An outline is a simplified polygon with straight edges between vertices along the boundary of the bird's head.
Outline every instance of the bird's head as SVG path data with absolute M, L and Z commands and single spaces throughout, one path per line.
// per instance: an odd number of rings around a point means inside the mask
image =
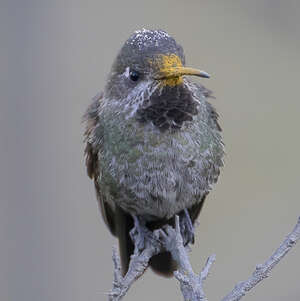
M 165 31 L 159 30 L 151 30 L 143 29 L 132 34 L 122 47 L 113 64 L 111 72 L 105 89 L 105 93 L 107 97 L 121 103 L 134 105 L 137 111 L 139 107 L 145 107 L 150 105 L 154 102 L 158 103 L 162 100 L 171 99 L 175 100 L 180 97 L 184 99 L 182 95 L 184 83 L 183 76 L 191 75 L 200 77 L 209 78 L 209 74 L 203 71 L 193 68 L 185 67 L 185 59 L 182 47 L 169 35 Z

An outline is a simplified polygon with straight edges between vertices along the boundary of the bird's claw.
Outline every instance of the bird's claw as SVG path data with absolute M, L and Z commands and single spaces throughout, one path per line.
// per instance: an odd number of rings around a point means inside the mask
M 182 245 L 183 247 L 183 238 L 181 232 L 179 218 L 178 216 L 175 216 L 175 227 L 169 226 L 171 225 L 166 225 L 161 228 L 157 230 L 155 230 L 157 236 L 160 242 L 165 248 L 168 251 L 173 252 L 171 251 L 177 249 Z
M 153 234 L 146 226 L 144 221 L 138 217 L 137 216 L 133 216 L 134 222 L 134 227 L 130 232 L 130 236 L 135 245 L 136 248 L 140 251 L 145 249 L 146 245 L 146 240 L 150 240 L 155 238 Z
M 161 229 L 156 230 L 153 232 L 148 229 L 144 220 L 137 216 L 133 216 L 134 222 L 134 227 L 130 232 L 130 236 L 134 244 L 138 251 L 143 251 L 146 247 L 146 242 L 161 241 L 162 240 L 171 244 L 170 239 L 174 239 L 174 233 L 175 229 L 168 225 L 165 226 Z M 178 231 L 180 231 L 183 242 L 185 246 L 190 243 L 194 243 L 194 228 L 187 209 L 185 209 L 180 215 L 179 222 L 179 226 Z

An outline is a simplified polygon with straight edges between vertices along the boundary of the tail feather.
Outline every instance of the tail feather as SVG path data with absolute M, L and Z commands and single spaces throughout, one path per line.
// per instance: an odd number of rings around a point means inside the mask
M 169 277 L 173 276 L 173 272 L 177 270 L 177 263 L 173 260 L 170 252 L 164 252 L 154 256 L 150 259 L 149 264 L 153 271 L 160 275 L 165 277 Z
M 134 225 L 132 217 L 119 207 L 117 207 L 115 212 L 116 230 L 116 236 L 118 237 L 119 243 L 119 249 L 121 260 L 122 271 L 123 277 L 127 272 L 129 267 L 130 257 L 133 254 L 134 250 L 134 245 L 129 234 Z

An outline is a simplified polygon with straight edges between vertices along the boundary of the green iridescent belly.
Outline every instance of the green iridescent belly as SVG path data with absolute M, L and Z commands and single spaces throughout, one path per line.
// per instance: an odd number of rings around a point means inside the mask
M 219 174 L 219 169 L 222 165 L 223 147 L 218 131 L 209 127 L 201 118 L 201 114 L 197 114 L 193 121 L 187 122 L 178 130 L 161 131 L 150 123 L 140 124 L 133 118 L 125 119 L 121 114 L 109 119 L 102 131 L 102 146 L 99 153 L 100 163 L 100 176 L 98 180 L 101 193 L 104 199 L 112 205 L 117 204 L 126 211 L 159 218 L 170 217 L 183 209 L 191 206 L 200 201 L 202 196 L 208 192 L 216 181 Z

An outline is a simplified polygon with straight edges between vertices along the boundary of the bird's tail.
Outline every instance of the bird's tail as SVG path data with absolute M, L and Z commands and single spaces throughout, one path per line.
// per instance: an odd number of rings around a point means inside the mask
M 170 252 L 164 252 L 154 256 L 150 259 L 149 264 L 153 271 L 160 275 L 165 277 L 169 277 L 173 276 L 173 272 L 178 269 L 177 268 L 177 263 L 173 260 Z

